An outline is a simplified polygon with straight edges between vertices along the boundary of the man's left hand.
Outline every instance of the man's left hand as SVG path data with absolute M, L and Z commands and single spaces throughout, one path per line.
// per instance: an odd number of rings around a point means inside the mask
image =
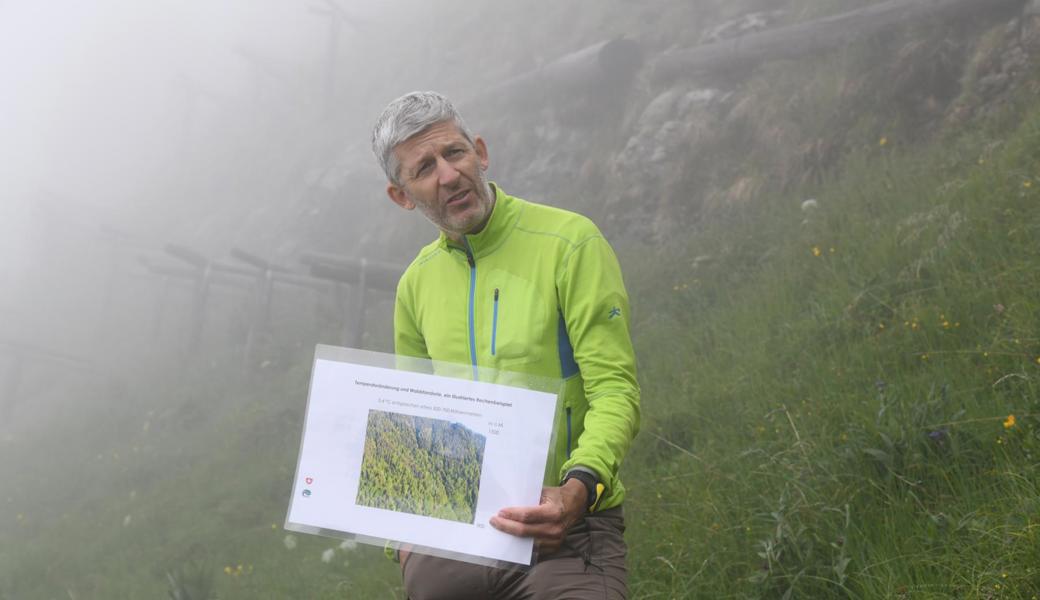
M 500 531 L 522 537 L 533 537 L 540 554 L 551 554 L 559 549 L 569 528 L 583 518 L 586 511 L 588 494 L 584 485 L 578 479 L 569 479 L 562 487 L 543 487 L 540 504 L 534 507 L 511 507 L 500 510 L 498 514 L 490 519 L 490 524 Z

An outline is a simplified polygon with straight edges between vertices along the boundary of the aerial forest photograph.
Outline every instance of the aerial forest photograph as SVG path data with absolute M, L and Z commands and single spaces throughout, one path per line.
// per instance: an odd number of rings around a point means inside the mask
M 373 410 L 369 410 L 368 421 L 357 500 L 359 505 L 467 523 L 472 523 L 475 516 L 486 438 L 461 424 L 444 420 Z

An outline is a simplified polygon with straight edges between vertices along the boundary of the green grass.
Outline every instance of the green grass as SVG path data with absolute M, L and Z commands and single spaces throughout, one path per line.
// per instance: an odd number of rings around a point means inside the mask
M 639 259 L 639 248 L 626 252 L 638 310 L 636 330 L 646 419 L 643 435 L 628 463 L 630 537 L 634 596 L 650 598 L 810 597 L 815 598 L 983 597 L 1030 598 L 1040 591 L 1040 477 L 1040 396 L 1040 301 L 1036 293 L 1040 264 L 1040 113 L 1035 110 L 1006 138 L 990 130 L 929 148 L 869 148 L 849 158 L 839 177 L 813 191 L 820 208 L 803 213 L 795 196 L 730 209 L 720 226 L 706 226 L 667 261 Z

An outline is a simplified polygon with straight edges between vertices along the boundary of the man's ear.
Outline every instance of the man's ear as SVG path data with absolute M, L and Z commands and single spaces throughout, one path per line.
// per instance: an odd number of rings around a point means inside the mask
M 477 135 L 474 138 L 473 143 L 475 151 L 478 157 L 481 170 L 486 171 L 489 165 L 489 158 L 488 149 L 486 143 L 481 136 Z
M 392 183 L 389 183 L 387 189 L 387 193 L 390 199 L 397 205 L 406 210 L 413 210 L 416 205 L 408 196 L 403 188 Z

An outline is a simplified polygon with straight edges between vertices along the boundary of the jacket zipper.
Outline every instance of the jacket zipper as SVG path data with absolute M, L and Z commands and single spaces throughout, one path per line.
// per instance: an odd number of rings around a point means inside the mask
M 468 323 L 471 361 L 473 369 L 473 379 L 478 380 L 477 358 L 475 336 L 475 321 L 474 312 L 475 298 L 476 276 L 476 269 L 475 260 L 469 243 L 465 236 L 462 236 L 463 241 L 468 263 L 470 267 L 470 284 L 468 314 Z
M 497 318 L 498 317 L 499 301 L 499 290 L 497 287 L 494 291 L 494 300 L 493 317 L 491 341 L 491 355 L 495 357 L 496 351 Z
M 571 407 L 565 407 L 566 417 L 566 456 L 569 461 L 571 454 L 571 438 L 572 434 L 571 429 Z

